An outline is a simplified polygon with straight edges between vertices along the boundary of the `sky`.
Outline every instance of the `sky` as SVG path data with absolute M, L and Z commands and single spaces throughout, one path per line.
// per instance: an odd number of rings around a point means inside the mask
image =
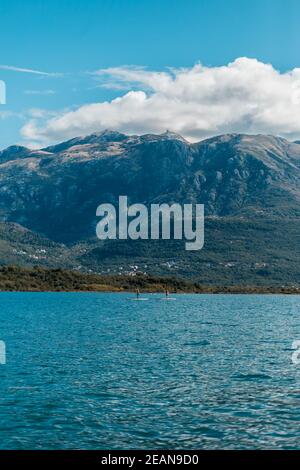
M 0 78 L 6 85 L 6 104 L 0 104 L 0 149 L 13 144 L 41 147 L 73 137 L 111 128 L 130 134 L 138 133 L 174 131 L 193 141 L 226 132 L 267 133 L 280 135 L 292 140 L 300 138 L 300 27 L 300 0 L 121 0 L 0 0 Z

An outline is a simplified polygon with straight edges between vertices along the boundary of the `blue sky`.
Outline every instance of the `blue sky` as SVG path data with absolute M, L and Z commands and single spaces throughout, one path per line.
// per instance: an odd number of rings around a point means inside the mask
M 300 12 L 300 2 L 296 0 L 176 0 L 79 0 L 73 1 L 59 0 L 0 0 L 1 29 L 0 78 L 7 83 L 7 105 L 0 105 L 0 148 L 19 142 L 30 141 L 43 142 L 39 135 L 35 140 L 34 130 L 21 135 L 20 129 L 33 119 L 37 121 L 50 119 L 62 113 L 77 109 L 86 104 L 102 103 L 123 95 L 131 89 L 145 91 L 145 80 L 121 78 L 115 72 L 107 74 L 104 85 L 102 76 L 92 74 L 97 70 L 125 66 L 145 67 L 156 72 L 163 71 L 168 67 L 177 68 L 191 68 L 198 62 L 208 67 L 221 67 L 240 57 L 254 58 L 263 63 L 271 63 L 275 69 L 283 73 L 299 66 L 300 32 L 299 26 Z M 286 135 L 297 135 L 294 124 L 284 121 L 281 125 Z M 48 131 L 44 142 L 64 138 L 63 132 Z M 208 131 L 231 128 L 224 117 L 222 126 L 214 123 Z M 66 138 L 78 130 L 74 125 L 66 132 Z M 120 128 L 131 129 L 127 119 L 126 124 L 116 123 Z M 116 80 L 120 86 L 108 86 L 111 80 L 115 85 Z M 149 90 L 145 93 L 153 93 L 152 82 Z M 202 135 L 208 127 L 204 122 Z M 189 134 L 198 136 L 197 129 Z M 274 130 L 281 129 L 277 122 Z M 262 129 L 269 129 L 264 122 Z M 245 126 L 245 118 L 241 126 L 242 130 Z M 100 121 L 99 128 L 106 123 Z M 151 123 L 144 128 L 151 129 Z

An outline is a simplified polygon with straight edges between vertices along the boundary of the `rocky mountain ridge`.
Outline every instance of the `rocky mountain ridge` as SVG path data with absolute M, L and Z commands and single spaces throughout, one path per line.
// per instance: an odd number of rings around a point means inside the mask
M 14 146 L 0 152 L 0 220 L 8 222 L 15 222 L 56 241 L 74 241 L 93 236 L 96 222 L 95 212 L 98 205 L 103 202 L 117 203 L 119 195 L 127 195 L 130 203 L 141 202 L 148 204 L 155 202 L 192 202 L 205 203 L 206 216 L 252 216 L 256 214 L 298 216 L 300 197 L 300 145 L 274 136 L 230 134 L 218 136 L 196 143 L 189 143 L 180 136 L 169 132 L 159 135 L 128 136 L 115 131 L 105 131 L 84 137 L 78 137 L 66 142 L 39 150 L 30 150 L 24 147 Z

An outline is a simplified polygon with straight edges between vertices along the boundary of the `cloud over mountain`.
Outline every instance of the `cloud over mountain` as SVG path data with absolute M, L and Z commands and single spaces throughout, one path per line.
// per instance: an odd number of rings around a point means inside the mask
M 231 132 L 262 133 L 279 135 L 291 139 L 300 138 L 300 67 L 283 73 L 276 70 L 272 65 L 263 63 L 255 59 L 242 57 L 225 66 L 209 67 L 198 64 L 191 68 L 169 69 L 162 71 L 151 71 L 145 68 L 133 67 L 118 67 L 99 70 L 93 74 L 98 81 L 99 86 L 119 90 L 120 96 L 110 101 L 87 104 L 69 112 L 62 112 L 47 120 L 32 119 L 22 129 L 22 134 L 25 139 L 45 143 L 61 140 L 80 134 L 90 133 L 108 128 L 131 134 L 140 134 L 150 132 L 161 132 L 169 128 L 193 141 L 219 134 Z

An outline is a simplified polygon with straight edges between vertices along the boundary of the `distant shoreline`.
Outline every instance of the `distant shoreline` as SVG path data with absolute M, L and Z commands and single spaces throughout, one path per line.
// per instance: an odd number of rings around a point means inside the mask
M 227 286 L 217 285 L 204 285 L 199 281 L 194 281 L 172 277 L 164 277 L 147 275 L 138 273 L 134 276 L 126 275 L 106 275 L 89 273 L 60 269 L 48 269 L 40 267 L 1 266 L 0 269 L 0 292 L 117 292 L 134 293 L 138 288 L 140 292 L 151 293 L 159 293 L 164 292 L 167 288 L 171 293 L 186 294 L 190 293 L 201 294 L 300 294 L 300 285 L 284 286 L 269 286 L 261 285 L 257 286 L 249 285 L 231 285 Z

